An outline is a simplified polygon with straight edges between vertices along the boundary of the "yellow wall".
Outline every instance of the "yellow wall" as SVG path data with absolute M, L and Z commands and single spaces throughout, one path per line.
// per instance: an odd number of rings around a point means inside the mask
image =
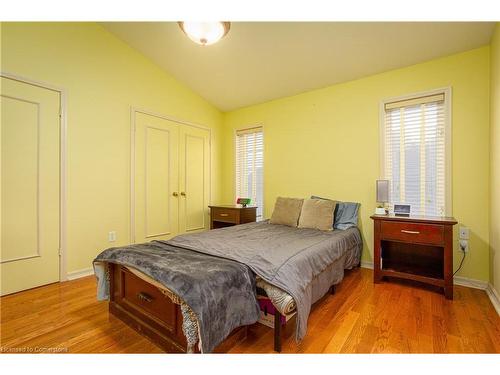
M 373 226 L 369 217 L 375 210 L 375 181 L 379 176 L 379 104 L 382 99 L 448 86 L 452 86 L 453 200 L 453 215 L 471 230 L 470 252 L 459 275 L 485 281 L 489 278 L 489 46 L 463 53 L 325 88 L 237 110 L 224 115 L 224 150 L 233 150 L 223 156 L 223 200 L 232 203 L 234 196 L 234 129 L 262 123 L 264 127 L 264 181 L 265 216 L 270 217 L 275 199 L 278 195 L 304 197 L 314 194 L 345 201 L 361 202 L 360 223 L 365 243 L 363 261 L 372 261 L 373 247 Z M 455 267 L 462 257 L 455 240 Z
M 212 147 L 213 151 L 212 200 L 218 203 L 220 195 L 220 141 L 222 116 L 219 111 L 143 56 L 119 40 L 100 26 L 92 23 L 2 23 L 1 44 L 2 53 L 1 70 L 10 73 L 64 88 L 67 94 L 68 132 L 68 173 L 67 268 L 69 272 L 88 269 L 93 259 L 101 250 L 110 246 L 128 244 L 130 233 L 130 107 L 134 106 L 207 126 L 213 129 Z M 117 241 L 112 243 L 107 242 L 107 233 L 113 230 L 117 231 Z
M 491 272 L 490 280 L 499 294 L 500 292 L 500 23 L 497 23 L 491 43 L 491 84 L 490 88 L 491 94 L 491 125 L 490 150 L 491 154 L 490 177 L 491 181 L 490 186 L 491 207 L 490 224 Z

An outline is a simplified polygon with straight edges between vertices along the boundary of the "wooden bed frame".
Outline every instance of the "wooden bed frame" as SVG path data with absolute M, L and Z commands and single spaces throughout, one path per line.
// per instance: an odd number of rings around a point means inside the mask
M 135 275 L 125 267 L 109 263 L 110 289 L 109 313 L 120 319 L 136 331 L 145 336 L 167 352 L 172 353 L 187 353 L 187 341 L 182 330 L 182 316 L 180 305 L 175 304 L 155 286 Z M 232 347 L 247 338 L 248 325 L 234 330 L 227 339 L 213 351 L 219 353 L 227 352 Z M 276 311 L 274 322 L 274 348 L 275 352 L 281 352 L 281 344 L 284 331 L 281 322 L 282 315 Z M 285 327 L 288 331 L 293 322 L 292 319 Z M 330 288 L 331 295 L 335 292 L 335 285 Z M 199 352 L 197 343 L 194 352 Z

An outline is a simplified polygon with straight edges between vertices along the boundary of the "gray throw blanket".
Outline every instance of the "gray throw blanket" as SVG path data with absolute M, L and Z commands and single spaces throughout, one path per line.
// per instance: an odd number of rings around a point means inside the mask
M 250 267 L 256 274 L 269 283 L 289 293 L 297 303 L 297 320 L 296 333 L 297 339 L 302 339 L 306 334 L 308 316 L 313 302 L 311 284 L 312 280 L 335 261 L 340 260 L 345 254 L 347 259 L 346 269 L 358 263 L 360 258 L 362 243 L 361 236 L 358 228 L 326 232 L 313 229 L 302 229 L 281 225 L 270 224 L 266 221 L 241 225 L 215 230 L 178 236 L 164 243 L 224 258 L 236 260 Z M 343 275 L 339 276 L 340 281 Z
M 114 263 L 134 268 L 164 285 L 170 290 L 182 298 L 196 315 L 198 320 L 201 348 L 201 352 L 210 352 L 228 336 L 235 328 L 255 323 L 259 317 L 259 307 L 255 292 L 255 276 L 249 268 L 242 264 L 228 259 L 224 259 L 180 248 L 158 241 L 147 243 L 107 249 L 97 256 L 93 263 L 99 280 L 98 299 L 102 300 L 109 299 L 109 281 L 102 273 L 97 266 L 105 262 Z

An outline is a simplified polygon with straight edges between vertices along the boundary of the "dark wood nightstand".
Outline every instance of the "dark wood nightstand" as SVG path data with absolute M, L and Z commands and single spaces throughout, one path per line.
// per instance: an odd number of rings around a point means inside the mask
M 239 205 L 219 205 L 215 206 L 209 206 L 211 218 L 210 223 L 210 229 L 215 229 L 219 228 L 253 222 L 257 221 L 256 220 L 256 211 L 257 207 L 243 207 Z
M 458 223 L 453 217 L 425 217 L 419 216 L 403 217 L 391 215 L 374 215 L 370 217 L 374 220 L 374 282 L 379 283 L 384 276 L 414 280 L 443 288 L 446 299 L 453 299 L 453 225 Z

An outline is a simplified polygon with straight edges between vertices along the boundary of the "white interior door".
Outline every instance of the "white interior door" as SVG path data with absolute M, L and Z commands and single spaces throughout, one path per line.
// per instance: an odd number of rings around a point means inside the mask
M 1 220 L 0 230 L 1 244 L 0 250 L 1 296 L 46 284 L 59 281 L 60 197 L 60 93 L 33 85 L 2 77 L 1 82 L 1 198 L 0 202 Z
M 177 123 L 158 117 L 142 113 L 136 111 L 135 116 L 135 165 L 134 188 L 135 192 L 134 213 L 134 224 L 135 242 L 137 243 L 170 238 L 178 233 L 178 207 L 179 203 L 178 178 L 179 171 L 178 158 L 179 153 L 178 146 L 179 132 Z
M 210 134 L 208 130 L 189 126 L 182 126 L 180 129 L 180 187 L 179 228 L 181 233 L 191 232 L 209 229 L 208 211 L 210 188 Z

